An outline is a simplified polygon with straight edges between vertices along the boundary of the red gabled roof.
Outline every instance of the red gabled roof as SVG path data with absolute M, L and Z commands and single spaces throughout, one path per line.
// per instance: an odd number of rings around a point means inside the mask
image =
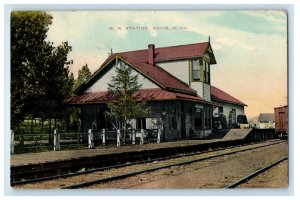
M 120 54 L 116 54 L 118 55 L 135 68 L 142 74 L 149 78 L 161 86 L 165 87 L 165 89 L 170 90 L 179 90 L 185 93 L 188 93 L 196 95 L 196 91 L 189 87 L 189 85 L 180 80 L 163 69 L 157 65 L 156 64 L 153 66 L 149 64 L 145 61 L 141 60 L 138 59 L 138 55 L 135 55 L 135 53 L 131 53 L 129 57 L 127 53 L 122 53 Z
M 141 89 L 136 92 L 133 94 L 133 98 L 137 101 L 153 101 L 174 100 L 182 100 L 195 102 L 208 105 L 215 106 L 217 105 L 215 103 L 209 102 L 198 96 L 193 96 L 185 94 L 167 91 L 159 88 L 152 88 L 148 89 Z M 117 100 L 115 95 L 111 95 L 108 91 L 101 91 L 103 92 L 86 93 L 72 97 L 72 98 L 65 100 L 64 104 L 75 105 L 89 104 L 104 103 L 108 103 Z
M 160 62 L 164 61 L 177 60 L 195 58 L 203 57 L 206 51 L 210 46 L 210 42 L 204 42 L 202 43 L 191 44 L 185 45 L 171 46 L 167 47 L 157 48 L 155 49 L 155 53 L 154 62 Z M 216 64 L 215 61 L 214 56 L 211 63 L 212 64 Z
M 177 89 L 194 93 L 195 94 L 195 90 L 191 89 L 188 84 L 185 83 L 172 75 L 160 67 L 159 68 L 159 64 L 154 64 L 154 66 L 148 63 L 148 49 L 143 50 L 134 51 L 118 53 L 116 54 L 131 64 L 143 73 L 150 77 L 153 80 L 166 87 L 166 89 Z M 154 63 L 165 61 L 170 61 L 202 57 L 206 50 L 210 46 L 209 42 L 203 42 L 205 43 L 200 43 L 185 45 L 174 46 L 158 48 L 155 48 L 154 59 Z
M 220 89 L 213 86 L 211 86 L 211 99 L 214 100 L 224 101 L 227 102 L 240 105 L 244 106 L 248 106 L 246 104 L 232 96 L 225 92 Z
M 76 94 L 81 93 L 97 76 L 108 63 L 112 62 L 115 58 L 119 57 L 124 60 L 134 68 L 149 79 L 157 84 L 164 89 L 173 91 L 180 92 L 187 94 L 191 94 L 196 96 L 196 91 L 189 87 L 189 85 L 172 75 L 160 67 L 159 68 L 159 64 L 154 64 L 154 66 L 148 63 L 148 48 L 143 50 L 132 51 L 126 52 L 116 53 L 111 55 L 91 77 L 91 78 L 76 90 Z M 155 48 L 154 59 L 154 63 L 165 61 L 170 61 L 202 57 L 205 53 L 208 48 L 211 48 L 209 42 L 203 42 L 205 43 L 200 43 L 184 45 L 165 47 L 159 48 Z M 215 59 L 212 52 L 212 55 L 211 53 L 213 64 L 215 63 Z
M 209 42 L 205 42 L 201 43 L 197 43 L 193 44 L 182 45 L 163 47 L 157 48 L 155 47 L 154 59 L 154 63 L 157 63 L 167 61 L 171 61 L 187 59 L 203 57 L 205 53 L 208 48 L 211 48 Z M 148 60 L 148 56 L 147 52 L 148 48 L 143 50 L 132 51 L 117 53 L 124 56 L 135 60 L 135 61 L 142 62 L 147 62 Z M 212 53 L 212 57 L 211 64 L 216 64 L 215 58 L 214 57 Z

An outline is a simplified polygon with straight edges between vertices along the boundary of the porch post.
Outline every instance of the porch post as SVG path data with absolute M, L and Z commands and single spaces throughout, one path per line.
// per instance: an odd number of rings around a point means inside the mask
M 56 128 L 54 131 L 54 151 L 59 151 L 60 149 L 60 136 L 58 131 L 57 130 Z
M 143 145 L 144 143 L 144 133 L 145 135 L 144 129 L 141 129 L 141 136 L 140 141 L 140 145 Z
M 207 108 L 203 107 L 202 112 L 202 135 L 199 136 L 202 138 L 204 136 L 206 127 L 205 127 L 206 113 L 206 109 Z
M 106 140 L 105 142 L 106 138 L 105 133 L 105 129 L 103 129 L 102 132 L 102 144 L 105 145 L 105 144 Z
M 158 129 L 157 139 L 157 143 L 160 143 L 161 131 L 161 129 Z
M 120 129 L 118 129 L 117 132 L 117 147 L 119 147 L 121 143 L 120 142 L 120 138 L 121 134 L 120 133 Z
M 133 129 L 132 132 L 132 143 L 134 146 L 136 137 L 135 129 Z
M 89 129 L 88 132 L 88 148 L 90 149 L 94 148 L 93 134 L 93 130 L 91 129 Z
M 10 152 L 12 156 L 14 153 L 14 145 L 15 147 L 14 142 L 14 132 L 15 131 L 11 130 L 11 141 Z
M 212 121 L 213 117 L 213 109 L 211 106 L 210 111 L 210 128 L 212 131 L 213 127 L 213 121 L 212 123 L 213 119 Z

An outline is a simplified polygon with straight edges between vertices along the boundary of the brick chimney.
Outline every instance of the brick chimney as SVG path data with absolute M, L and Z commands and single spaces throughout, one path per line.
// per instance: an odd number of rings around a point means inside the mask
M 154 66 L 154 59 L 155 49 L 155 45 L 153 44 L 148 44 L 148 63 Z

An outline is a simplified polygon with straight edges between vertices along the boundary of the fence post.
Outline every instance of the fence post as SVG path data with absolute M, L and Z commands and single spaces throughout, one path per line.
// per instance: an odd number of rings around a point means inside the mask
M 14 132 L 15 131 L 11 130 L 11 143 L 10 152 L 12 156 L 14 153 L 14 145 L 15 147 L 14 142 Z
M 132 132 L 132 144 L 135 145 L 135 141 L 136 137 L 135 133 L 135 129 L 133 129 Z
M 120 142 L 120 137 L 121 133 L 120 135 L 120 129 L 118 129 L 117 132 L 117 147 L 119 147 L 121 143 Z
M 79 132 L 76 136 L 77 144 L 81 143 L 80 142 L 80 134 Z
M 160 143 L 161 131 L 161 129 L 158 129 L 157 139 L 157 143 Z
M 90 129 L 88 131 L 88 148 L 90 149 L 94 148 L 93 131 L 94 130 Z
M 140 145 L 143 145 L 144 143 L 144 136 L 145 132 L 144 134 L 144 129 L 141 129 L 141 134 Z
M 60 135 L 58 131 L 57 130 L 56 128 L 54 131 L 54 151 L 59 151 L 60 149 Z
M 23 154 L 24 150 L 24 132 L 22 132 L 22 136 L 21 134 L 20 139 L 21 151 Z
M 102 142 L 104 146 L 105 144 L 106 140 L 105 142 L 106 137 L 105 134 L 105 129 L 103 129 L 102 132 Z

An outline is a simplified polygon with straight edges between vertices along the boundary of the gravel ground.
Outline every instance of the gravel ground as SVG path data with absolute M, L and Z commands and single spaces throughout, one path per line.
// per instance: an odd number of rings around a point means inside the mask
M 265 172 L 250 180 L 246 183 L 242 185 L 239 186 L 239 188 L 284 188 L 288 187 L 288 161 L 284 161 L 279 164 L 273 167 Z
M 88 188 L 144 188 L 142 189 L 154 188 L 158 189 L 165 188 L 174 188 L 178 189 L 191 188 L 222 188 L 239 179 L 287 155 L 287 144 L 279 144 L 281 145 L 271 146 L 263 149 L 259 149 L 251 152 L 246 152 L 223 157 L 207 161 L 194 163 L 193 164 L 156 171 L 152 173 L 146 173 L 122 180 L 115 181 L 105 184 L 94 185 Z M 283 181 L 281 184 L 277 184 L 276 187 L 286 187 L 287 181 Z M 273 185 L 272 181 L 268 181 L 263 187 L 270 187 Z M 286 175 L 286 180 L 287 180 L 287 173 Z
M 287 143 L 257 149 L 256 151 L 245 152 L 195 163 L 182 166 L 178 166 L 156 171 L 151 173 L 146 173 L 124 179 L 123 180 L 113 181 L 106 184 L 99 184 L 88 188 L 221 188 L 258 169 L 282 157 L 287 155 Z M 32 189 L 38 189 L 57 188 L 68 185 L 77 183 L 83 181 L 89 181 L 126 172 L 140 169 L 151 168 L 157 166 L 165 165 L 167 161 L 155 161 L 155 162 L 115 169 L 89 174 L 82 176 L 77 176 L 64 179 L 42 182 L 34 184 L 18 185 L 13 188 Z M 187 158 L 171 159 L 167 162 L 176 162 Z M 200 157 L 204 157 L 217 153 L 209 153 L 207 154 L 201 154 Z M 256 144 L 255 146 L 264 145 L 262 144 Z M 247 147 L 241 147 L 238 149 L 243 149 Z M 225 150 L 229 152 L 233 150 Z M 223 150 L 221 153 L 225 153 Z
M 222 188 L 239 179 L 249 174 L 258 169 L 259 169 L 272 162 L 287 155 L 287 144 L 280 144 L 282 145 L 271 146 L 263 149 L 259 149 L 251 152 L 246 152 L 223 157 L 203 162 L 194 163 L 189 165 L 160 170 L 152 173 L 147 173 L 132 177 L 123 180 L 115 181 L 105 184 L 94 185 L 88 188 L 142 188 L 146 189 L 150 188 L 154 188 L 158 189 L 163 188 L 174 188 L 178 189 L 191 188 Z M 278 187 L 285 187 L 285 185 L 281 185 Z

